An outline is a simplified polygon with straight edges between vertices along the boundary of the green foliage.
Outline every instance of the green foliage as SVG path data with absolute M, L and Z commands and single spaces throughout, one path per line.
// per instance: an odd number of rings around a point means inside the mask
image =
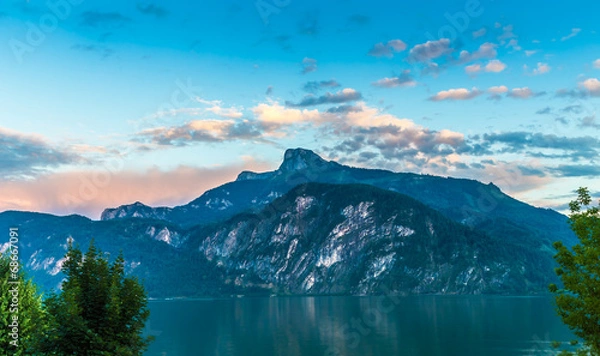
M 50 296 L 45 302 L 48 313 L 48 329 L 43 338 L 41 350 L 49 355 L 119 355 L 126 356 L 141 355 L 151 340 L 142 336 L 143 329 L 149 313 L 145 291 L 137 280 L 124 274 L 124 260 L 121 255 L 111 264 L 101 251 L 97 249 L 92 240 L 88 251 L 84 254 L 77 248 L 70 245 L 63 268 L 66 279 L 62 286 L 62 293 Z
M 555 258 L 559 265 L 555 270 L 563 285 L 563 290 L 553 283 L 549 288 L 555 295 L 557 311 L 563 322 L 571 328 L 577 336 L 583 340 L 584 349 L 577 352 L 577 355 L 600 355 L 600 208 L 591 206 L 592 200 L 588 188 L 578 188 L 578 198 L 570 203 L 570 221 L 571 227 L 579 239 L 579 243 L 570 250 L 560 242 L 553 244 L 557 251 Z M 567 356 L 571 353 L 563 353 Z
M 43 313 L 41 297 L 33 283 L 20 271 L 20 267 L 16 267 L 19 271 L 16 275 L 16 281 L 13 276 L 15 261 L 10 258 L 10 255 L 4 254 L 0 256 L 0 330 L 0 355 L 36 355 L 34 350 L 39 331 L 43 330 L 43 326 L 40 322 L 43 318 Z M 13 337 L 13 327 L 18 332 Z M 21 263 L 17 259 L 16 263 Z

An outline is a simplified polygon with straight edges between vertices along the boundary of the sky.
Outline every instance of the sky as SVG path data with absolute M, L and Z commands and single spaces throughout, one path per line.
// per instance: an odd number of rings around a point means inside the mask
M 449 1 L 267 0 L 212 1 L 166 1 L 4 0 L 0 2 L 0 148 L 0 210 L 42 211 L 60 215 L 76 213 L 97 219 L 103 209 L 139 201 L 152 206 L 184 204 L 211 188 L 235 179 L 241 170 L 263 171 L 277 169 L 286 148 L 308 148 L 325 158 L 353 166 L 474 179 L 498 185 L 503 191 L 530 204 L 566 212 L 577 188 L 584 185 L 600 198 L 600 120 L 597 113 L 600 101 L 600 2 L 575 0 L 569 2 L 474 0 Z

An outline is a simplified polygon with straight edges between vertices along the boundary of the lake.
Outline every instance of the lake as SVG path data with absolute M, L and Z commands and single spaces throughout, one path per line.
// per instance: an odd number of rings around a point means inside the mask
M 151 313 L 146 332 L 157 337 L 145 355 L 151 356 L 252 355 L 260 356 L 279 355 L 343 356 L 436 355 L 503 355 L 552 355 L 550 344 L 553 340 L 570 341 L 573 336 L 556 315 L 551 297 L 440 296 L 383 297 L 304 297 L 240 298 L 205 300 L 153 301 L 149 303 Z

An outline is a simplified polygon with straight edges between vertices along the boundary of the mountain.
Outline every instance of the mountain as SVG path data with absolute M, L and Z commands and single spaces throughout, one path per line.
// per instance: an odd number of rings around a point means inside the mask
M 179 248 L 186 238 L 187 232 L 171 223 L 155 220 L 133 219 L 105 222 L 92 220 L 76 215 L 60 217 L 47 214 L 7 211 L 0 214 L 0 231 L 7 231 L 11 227 L 19 227 L 19 257 L 26 272 L 42 290 L 48 292 L 58 288 L 63 278 L 61 270 L 67 248 L 68 240 L 86 250 L 92 238 L 101 250 L 113 257 L 122 252 L 126 262 L 126 272 L 139 277 L 151 297 L 163 297 L 187 295 L 215 295 L 230 294 L 234 292 L 222 282 L 226 278 L 215 265 L 198 255 L 187 254 Z M 0 245 L 0 252 L 4 252 L 8 246 L 8 242 Z
M 383 286 L 398 293 L 474 293 L 526 294 L 545 292 L 547 284 L 555 281 L 552 241 L 559 240 L 571 246 L 576 240 L 567 223 L 566 217 L 552 210 L 536 208 L 511 198 L 494 185 L 470 180 L 355 168 L 324 160 L 310 150 L 294 149 L 286 151 L 281 166 L 275 171 L 260 173 L 242 171 L 236 180 L 211 190 L 186 205 L 154 208 L 139 203 L 106 210 L 99 222 L 75 215 L 63 217 L 34 213 L 9 211 L 0 214 L 0 230 L 18 226 L 20 233 L 20 256 L 28 273 L 46 290 L 57 289 L 62 279 L 60 271 L 68 239 L 86 249 L 92 237 L 100 248 L 114 257 L 122 250 L 128 272 L 141 279 L 152 297 L 211 296 L 242 294 L 376 294 Z M 0 252 L 7 248 L 7 243 L 0 245 Z
M 365 184 L 407 195 L 440 212 L 454 221 L 485 230 L 491 235 L 500 238 L 531 242 L 542 242 L 552 250 L 551 243 L 558 240 L 564 241 L 569 246 L 575 243 L 575 237 L 567 223 L 567 217 L 552 210 L 534 207 L 506 195 L 494 184 L 484 184 L 474 180 L 407 173 L 398 173 L 382 170 L 355 168 L 324 160 L 312 151 L 303 149 L 290 149 L 285 152 L 283 162 L 277 170 L 263 173 L 241 172 L 236 180 L 208 191 L 188 204 L 171 208 L 164 207 L 152 208 L 139 203 L 104 210 L 101 220 L 110 220 L 120 218 L 140 217 L 162 219 L 184 226 L 202 225 L 222 221 L 247 210 L 257 211 L 300 184 L 310 182 L 337 184 Z
M 57 289 L 63 277 L 60 270 L 69 240 L 85 249 L 93 237 L 98 247 L 113 257 L 122 252 L 126 262 L 126 271 L 140 279 L 151 297 L 184 297 L 247 294 L 344 294 L 363 295 L 389 291 L 400 294 L 482 294 L 523 294 L 544 292 L 549 282 L 555 282 L 551 255 L 531 246 L 494 238 L 483 232 L 453 221 L 437 211 L 405 195 L 367 185 L 308 183 L 299 185 L 256 212 L 244 212 L 219 223 L 183 228 L 166 221 L 141 218 L 94 221 L 78 216 L 57 217 L 45 214 L 14 212 L 0 213 L 0 229 L 19 227 L 21 241 L 20 256 L 28 273 L 45 290 Z
M 405 195 L 365 185 L 335 185 L 308 183 L 296 187 L 267 206 L 259 213 L 240 214 L 225 222 L 210 227 L 193 229 L 186 247 L 203 255 L 209 260 L 224 268 L 232 282 L 241 287 L 266 287 L 279 294 L 373 294 L 385 289 L 397 293 L 473 294 L 490 293 L 514 293 L 521 294 L 545 290 L 552 279 L 552 262 L 535 251 L 494 238 L 451 220 L 440 213 Z

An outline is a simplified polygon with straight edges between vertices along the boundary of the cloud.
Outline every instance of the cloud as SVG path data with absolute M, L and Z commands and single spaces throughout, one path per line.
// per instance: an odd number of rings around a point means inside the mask
M 545 115 L 550 114 L 552 113 L 552 109 L 550 107 L 546 107 L 544 108 L 537 111 L 536 110 L 536 114 L 541 115 Z
M 506 94 L 507 97 L 515 99 L 527 99 L 536 97 L 546 95 L 546 91 L 536 92 L 527 87 L 508 89 L 506 86 L 502 85 L 500 86 L 492 87 L 488 89 L 488 93 L 490 93 L 489 99 L 498 100 L 502 99 L 502 94 Z
M 310 110 L 306 109 L 301 109 L 289 108 L 272 101 L 267 103 L 261 103 L 251 109 L 256 119 L 266 127 L 273 129 L 277 129 L 283 126 L 313 122 L 321 122 L 323 118 L 321 113 L 315 109 Z
M 559 165 L 558 167 L 549 169 L 557 176 L 562 177 L 584 177 L 597 178 L 600 174 L 600 166 L 596 165 Z
M 196 101 L 203 104 L 210 106 L 204 109 L 205 112 L 209 112 L 220 117 L 227 118 L 241 118 L 243 115 L 242 110 L 234 107 L 226 108 L 222 107 L 222 102 L 218 100 L 207 100 L 200 98 L 195 98 Z
M 478 30 L 473 32 L 472 34 L 474 39 L 485 36 L 487 32 L 487 30 L 486 28 L 482 28 Z
M 339 104 L 359 100 L 363 97 L 361 93 L 351 88 L 346 88 L 333 94 L 328 92 L 323 95 L 318 97 L 313 95 L 308 95 L 303 98 L 301 102 L 295 103 L 288 101 L 285 102 L 286 106 L 291 107 L 304 107 L 320 105 L 327 104 Z
M 489 99 L 494 100 L 499 100 L 501 99 L 503 94 L 505 94 L 510 91 L 509 90 L 506 86 L 502 85 L 500 86 L 495 86 L 491 87 L 487 90 L 489 94 L 490 94 Z
M 415 45 L 409 52 L 408 58 L 407 58 L 409 62 L 427 62 L 431 60 L 439 57 L 446 54 L 448 54 L 453 51 L 450 47 L 450 40 L 445 38 L 435 41 L 427 41 L 426 43 Z
M 579 33 L 581 32 L 581 29 L 579 28 L 573 28 L 571 31 L 571 33 L 561 38 L 561 41 L 565 41 L 570 39 L 574 37 Z
M 507 87 L 502 85 L 503 86 L 497 86 L 491 87 L 487 90 L 492 94 L 503 94 L 508 92 L 509 90 Z
M 327 113 L 334 114 L 347 114 L 353 112 L 359 112 L 363 110 L 364 109 L 360 106 L 354 105 L 342 105 L 340 106 L 334 107 L 327 109 Z
M 120 27 L 132 21 L 130 19 L 117 12 L 107 12 L 91 11 L 87 11 L 81 14 L 82 19 L 81 24 L 85 26 L 94 27 L 101 27 L 105 28 L 110 27 Z
M 162 7 L 155 4 L 149 4 L 145 5 L 141 4 L 137 4 L 137 10 L 141 13 L 145 15 L 155 16 L 157 18 L 163 18 L 169 15 L 169 11 Z
M 458 88 L 456 89 L 451 89 L 439 92 L 435 95 L 428 99 L 432 101 L 457 100 L 469 100 L 474 98 L 482 94 L 482 92 L 476 88 L 469 90 L 465 88 Z
M 507 67 L 505 63 L 504 63 L 499 60 L 491 60 L 483 67 L 479 64 L 469 65 L 465 67 L 465 72 L 470 75 L 474 75 L 479 73 L 483 71 L 487 72 L 498 73 L 503 71 Z
M 386 77 L 378 80 L 372 83 L 373 86 L 384 88 L 407 87 L 416 86 L 416 81 L 412 77 L 409 70 L 405 70 L 402 74 L 392 77 Z
M 95 170 L 48 174 L 33 180 L 23 180 L 7 182 L 0 185 L 0 211 L 13 210 L 48 212 L 66 215 L 76 213 L 97 219 L 105 208 L 128 204 L 138 201 L 154 206 L 162 205 L 173 206 L 187 203 L 207 190 L 234 179 L 240 171 L 247 170 L 260 171 L 273 168 L 265 163 L 246 158 L 243 163 L 239 164 L 214 168 L 204 168 L 181 166 L 169 171 L 164 171 L 154 168 L 143 171 L 116 170 L 106 167 L 100 167 Z
M 596 116 L 594 115 L 588 115 L 590 116 L 583 117 L 580 121 L 578 125 L 578 127 L 586 129 L 587 128 L 600 129 L 600 123 L 596 121 Z
M 594 68 L 599 69 L 600 69 L 600 59 L 595 60 L 593 63 L 592 62 Z
M 535 94 L 531 89 L 527 87 L 522 87 L 524 88 L 513 88 L 507 95 L 508 97 L 520 99 L 527 99 L 532 97 L 536 95 Z
M 561 109 L 561 112 L 573 113 L 578 114 L 582 112 L 582 106 L 580 105 L 570 105 Z
M 302 68 L 301 74 L 305 74 L 317 71 L 317 60 L 311 58 L 305 57 L 302 62 L 303 70 Z
M 594 159 L 598 157 L 598 152 L 600 149 L 600 140 L 591 136 L 575 137 L 558 136 L 554 134 L 536 133 L 521 131 L 508 131 L 510 132 L 492 133 L 483 134 L 481 143 L 487 150 L 493 150 L 498 153 L 525 153 L 533 157 L 544 158 L 569 158 L 573 160 L 584 159 Z M 555 153 L 540 151 L 531 151 L 531 149 L 550 150 Z M 502 145 L 494 148 L 496 144 Z
M 492 72 L 497 73 L 501 72 L 507 67 L 505 63 L 504 63 L 499 60 L 492 60 L 488 62 L 488 63 L 485 67 L 485 71 L 488 72 Z
M 562 98 L 566 97 L 576 99 L 584 99 L 590 96 L 589 95 L 585 90 L 566 89 L 562 88 L 564 89 L 558 89 L 555 94 L 557 98 L 558 97 Z M 580 88 L 582 84 L 583 83 L 580 83 Z
M 465 67 L 465 71 L 466 73 L 471 75 L 479 73 L 482 69 L 480 64 L 472 64 L 474 65 L 469 65 Z
M 340 83 L 335 80 L 331 79 L 333 80 L 315 81 L 310 81 L 306 83 L 303 87 L 304 91 L 314 93 L 322 89 L 327 88 L 332 88 L 341 87 Z
M 146 129 L 136 134 L 135 141 L 143 143 L 149 143 L 160 146 L 186 146 L 193 143 L 206 142 L 223 142 L 244 139 L 260 139 L 264 129 L 258 122 L 247 120 L 194 120 L 178 126 L 162 127 Z
M 502 28 L 502 34 L 498 36 L 498 40 L 500 40 L 502 44 L 506 43 L 506 39 L 507 40 L 513 39 L 517 37 L 514 33 L 513 31 L 515 26 L 511 25 L 507 25 Z M 503 26 L 498 23 L 496 23 L 496 28 L 499 28 Z
M 530 57 L 538 52 L 537 50 L 526 50 L 525 53 L 527 57 Z
M 518 46 L 518 42 L 516 39 L 512 39 L 507 43 L 505 47 L 508 48 L 512 48 L 516 51 L 520 51 L 522 48 L 519 44 Z
M 600 81 L 596 78 L 590 78 L 580 83 L 580 88 L 585 91 L 585 93 L 591 95 L 589 96 L 598 97 L 600 96 Z
M 368 53 L 369 56 L 380 57 L 386 57 L 391 58 L 395 55 L 393 54 L 406 50 L 406 44 L 402 40 L 396 39 L 394 40 L 389 40 L 386 44 L 382 43 L 377 43 Z
M 460 64 L 462 64 L 482 59 L 492 59 L 496 57 L 497 53 L 496 49 L 497 45 L 492 43 L 486 42 L 481 45 L 477 50 L 471 53 L 465 50 L 461 51 L 459 55 L 458 62 Z
M 50 169 L 64 165 L 81 163 L 85 161 L 83 157 L 76 153 L 70 152 L 67 148 L 63 148 L 49 143 L 42 137 L 38 135 L 27 135 L 2 128 L 0 128 L 0 179 L 7 180 L 25 177 L 34 177 Z
M 531 74 L 534 75 L 541 75 L 550 72 L 551 68 L 547 63 L 538 62 L 537 65 L 537 67 L 532 70 Z M 524 69 L 527 71 L 528 68 L 527 65 L 524 65 Z

